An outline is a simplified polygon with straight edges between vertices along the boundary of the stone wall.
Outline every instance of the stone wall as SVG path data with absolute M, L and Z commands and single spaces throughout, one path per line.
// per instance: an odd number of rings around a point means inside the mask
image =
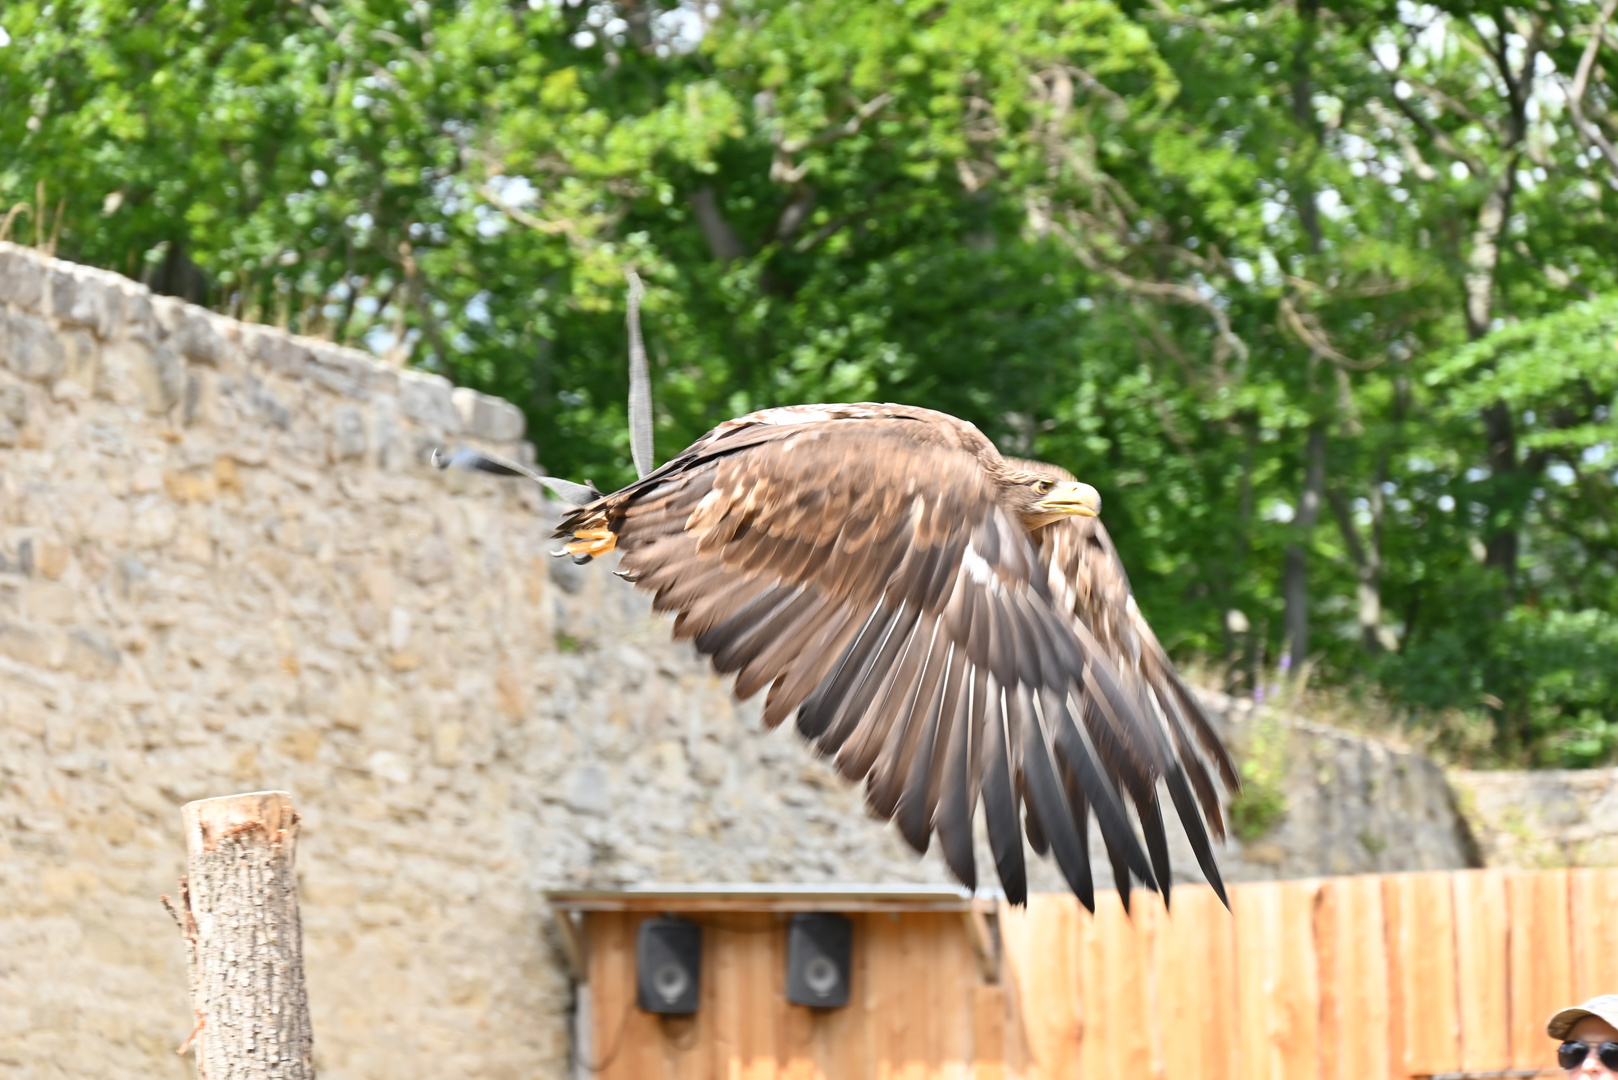
M 1441 769 L 1432 759 L 1297 717 L 1255 713 L 1250 702 L 1204 692 L 1204 698 L 1223 720 L 1227 743 L 1239 755 L 1275 755 L 1282 813 L 1279 823 L 1245 845 L 1233 839 L 1230 845 L 1235 880 L 1283 879 L 1325 875 L 1452 869 L 1481 865 L 1480 852 Z
M 1458 800 L 1488 865 L 1536 868 L 1618 866 L 1618 769 L 1476 772 L 1454 771 L 1451 776 Z
M 786 731 L 762 732 L 755 706 L 742 705 L 606 566 L 577 567 L 547 556 L 556 511 L 523 482 L 428 468 L 430 448 L 464 441 L 523 456 L 521 415 L 507 404 L 333 346 L 219 318 L 111 276 L 0 246 L 0 1073 L 20 1077 L 184 1077 L 191 1068 L 172 1052 L 192 1028 L 176 933 L 156 901 L 184 869 L 178 805 L 191 799 L 263 788 L 289 789 L 305 819 L 300 853 L 309 982 L 319 1068 L 326 1078 L 564 1077 L 571 992 L 541 890 L 658 881 L 946 881 L 937 857 L 918 859 Z M 1273 834 L 1225 856 L 1231 878 L 1463 864 L 1466 853 L 1440 777 L 1427 762 L 1329 732 L 1300 728 L 1288 744 L 1287 816 Z M 1254 723 L 1237 704 L 1214 702 L 1239 741 Z M 1035 884 L 1061 887 L 1047 865 Z

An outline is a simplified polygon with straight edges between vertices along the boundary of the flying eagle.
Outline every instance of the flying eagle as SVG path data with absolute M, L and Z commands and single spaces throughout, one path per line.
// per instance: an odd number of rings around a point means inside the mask
M 1080 901 L 1094 910 L 1087 821 L 1094 813 L 1127 907 L 1131 876 L 1168 897 L 1171 869 L 1158 789 L 1167 791 L 1206 879 L 1225 898 L 1208 835 L 1225 836 L 1214 775 L 1234 791 L 1237 773 L 1207 718 L 1136 607 L 1123 567 L 1099 518 L 1099 494 L 1057 466 L 1004 457 L 974 425 L 942 413 L 890 403 L 771 408 L 720 424 L 668 463 L 608 496 L 572 484 L 574 508 L 556 532 L 577 562 L 619 551 L 619 574 L 652 593 L 656 610 L 675 612 L 674 637 L 691 640 L 745 699 L 767 689 L 763 718 L 772 728 L 795 714 L 798 730 L 849 779 L 865 779 L 867 803 L 922 853 L 935 833 L 948 867 L 967 887 L 977 885 L 972 824 L 980 798 L 997 872 L 1008 900 L 1023 904 L 1028 892 L 1022 833 L 1037 854 L 1051 853 Z

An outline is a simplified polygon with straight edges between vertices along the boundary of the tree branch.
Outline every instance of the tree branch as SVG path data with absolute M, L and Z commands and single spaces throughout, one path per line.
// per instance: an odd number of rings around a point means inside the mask
M 1570 111 L 1576 127 L 1589 145 L 1597 149 L 1613 169 L 1616 176 L 1609 178 L 1609 183 L 1618 188 L 1618 147 L 1607 137 L 1598 124 L 1586 117 L 1583 104 L 1596 58 L 1604 41 L 1606 27 L 1618 10 L 1618 0 L 1606 0 L 1591 29 L 1591 36 L 1577 66 L 1573 81 L 1566 93 Z
M 778 133 L 774 138 L 775 150 L 769 173 L 771 181 L 791 187 L 800 183 L 808 171 L 808 164 L 793 164 L 792 157 L 807 150 L 821 147 L 857 134 L 868 120 L 893 100 L 892 93 L 884 92 L 859 107 L 848 120 L 807 138 L 797 139 L 786 139 Z
M 704 186 L 691 192 L 688 198 L 702 235 L 715 259 L 722 263 L 727 263 L 746 256 L 746 249 L 739 237 L 720 209 L 715 191 L 711 186 Z
M 1314 355 L 1346 369 L 1354 371 L 1369 371 L 1381 366 L 1385 359 L 1365 361 L 1354 360 L 1332 347 L 1317 319 L 1310 313 L 1300 312 L 1293 303 L 1290 296 L 1283 295 L 1278 303 L 1282 324 L 1301 340 Z
M 513 220 L 525 226 L 547 235 L 562 235 L 575 245 L 583 246 L 585 242 L 575 222 L 568 219 L 556 221 L 542 218 L 503 200 L 485 183 L 477 187 L 476 192 L 494 207 Z
M 1391 94 L 1394 106 L 1409 120 L 1420 128 L 1428 137 L 1436 148 L 1454 160 L 1461 162 L 1475 175 L 1485 175 L 1485 169 L 1480 159 L 1463 149 L 1444 131 L 1426 117 L 1422 116 L 1407 100 L 1400 98 L 1396 92 Z M 1372 50 L 1372 58 L 1390 79 L 1400 79 L 1414 86 L 1410 79 L 1405 79 L 1386 67 Z M 1427 88 L 1431 94 L 1434 88 Z
M 1234 333 L 1228 314 L 1194 288 L 1180 283 L 1147 281 L 1134 277 L 1102 260 L 1063 225 L 1052 220 L 1048 223 L 1052 231 L 1058 235 L 1086 268 L 1103 275 L 1120 288 L 1135 295 L 1168 300 L 1199 308 L 1211 316 L 1216 328 L 1215 362 L 1221 365 L 1232 352 L 1245 364 L 1250 354 L 1247 344 Z

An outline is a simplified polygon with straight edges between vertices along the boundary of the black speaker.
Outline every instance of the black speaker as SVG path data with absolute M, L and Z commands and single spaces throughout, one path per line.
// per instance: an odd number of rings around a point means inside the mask
M 644 1011 L 665 1014 L 693 1014 L 699 1009 L 702 928 L 694 922 L 673 918 L 653 918 L 640 923 L 637 941 L 637 1004 Z
M 788 931 L 787 998 L 791 1003 L 826 1008 L 846 1006 L 849 1002 L 852 941 L 852 923 L 847 917 L 835 914 L 801 914 L 792 916 Z

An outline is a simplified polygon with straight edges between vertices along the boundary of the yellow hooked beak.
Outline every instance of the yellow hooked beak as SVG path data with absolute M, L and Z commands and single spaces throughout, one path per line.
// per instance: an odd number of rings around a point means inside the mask
M 1101 499 L 1097 490 L 1090 485 L 1076 482 L 1058 482 L 1034 507 L 1042 515 L 1051 515 L 1055 517 L 1077 516 L 1086 517 L 1098 517 L 1101 509 Z

